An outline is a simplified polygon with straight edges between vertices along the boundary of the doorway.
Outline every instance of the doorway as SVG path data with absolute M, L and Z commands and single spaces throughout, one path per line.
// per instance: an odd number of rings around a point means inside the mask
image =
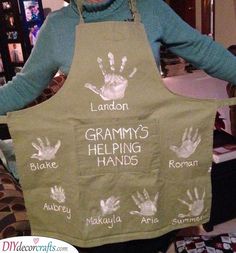
M 170 1 L 166 1 L 175 12 L 186 22 L 191 26 L 194 28 L 196 28 L 196 5 L 195 0 L 177 0 L 179 1 L 173 0 L 168 0 Z

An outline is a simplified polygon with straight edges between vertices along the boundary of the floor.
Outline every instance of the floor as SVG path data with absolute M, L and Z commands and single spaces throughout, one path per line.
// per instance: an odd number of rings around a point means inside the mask
M 181 68 L 179 73 L 174 72 L 173 71 L 174 75 L 169 77 L 164 78 L 163 80 L 167 88 L 176 93 L 181 95 L 193 97 L 198 98 L 211 98 L 222 99 L 227 98 L 226 87 L 226 82 L 209 76 L 205 72 L 198 70 L 191 73 L 185 73 Z M 186 236 L 203 235 L 216 235 L 233 232 L 236 232 L 236 219 L 215 226 L 213 231 L 208 233 L 201 227 L 195 227 L 181 230 L 180 235 Z M 218 109 L 223 117 L 226 124 L 226 131 L 230 133 L 230 124 L 228 112 L 228 107 Z M 173 243 L 169 248 L 168 253 L 175 253 L 174 244 Z
M 179 234 L 179 235 L 184 236 L 190 236 L 203 235 L 207 235 L 211 236 L 223 234 L 228 233 L 236 233 L 236 219 L 234 219 L 229 221 L 218 225 L 213 228 L 215 229 L 211 232 L 206 233 L 202 227 L 196 227 L 185 229 L 182 230 Z M 169 248 L 167 252 L 168 253 L 173 253 L 177 252 L 175 250 L 174 243 L 172 243 Z

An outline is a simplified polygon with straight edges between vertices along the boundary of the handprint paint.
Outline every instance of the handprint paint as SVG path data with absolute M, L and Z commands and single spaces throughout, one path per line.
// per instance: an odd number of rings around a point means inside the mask
M 187 195 L 190 201 L 191 202 L 184 201 L 186 200 L 178 199 L 180 202 L 188 207 L 189 213 L 185 214 L 179 214 L 178 216 L 179 218 L 194 217 L 199 216 L 202 212 L 204 208 L 204 202 L 205 194 L 205 190 L 204 190 L 201 198 L 199 198 L 198 190 L 195 186 L 194 191 L 194 196 L 191 194 L 189 188 L 187 191 Z
M 121 74 L 124 70 L 127 61 L 127 57 L 125 56 L 123 57 L 121 61 L 121 65 L 118 73 L 115 72 L 115 70 L 114 63 L 115 65 L 114 55 L 110 52 L 109 51 L 108 56 L 108 57 L 110 65 L 110 73 L 109 73 L 104 69 L 103 62 L 102 58 L 98 57 L 97 60 L 100 69 L 103 75 L 104 79 L 104 84 L 101 88 L 97 88 L 95 85 L 88 83 L 85 84 L 85 87 L 97 94 L 100 95 L 103 100 L 116 100 L 124 98 L 126 89 L 128 85 L 128 79 Z M 128 78 L 132 78 L 135 74 L 137 72 L 137 68 L 134 68 L 132 72 L 132 73 L 129 74 Z
M 103 216 L 112 214 L 117 211 L 120 207 L 119 203 L 120 203 L 119 197 L 116 197 L 112 196 L 110 197 L 106 200 L 105 201 L 103 200 L 100 201 L 100 205 L 102 213 Z
M 153 201 L 150 198 L 149 194 L 145 188 L 143 191 L 143 194 L 141 194 L 138 192 L 137 191 L 137 196 L 136 198 L 133 194 L 132 197 L 132 198 L 140 210 L 138 211 L 132 211 L 129 213 L 133 215 L 135 214 L 145 216 L 151 216 L 155 215 L 157 211 L 157 206 L 156 208 L 158 197 L 159 197 L 159 193 L 156 194 Z
M 51 187 L 51 193 L 50 197 L 54 200 L 55 200 L 59 203 L 64 203 L 66 198 L 65 195 L 64 190 L 60 185 L 59 187 L 55 185 L 54 187 Z
M 48 161 L 54 159 L 57 152 L 61 145 L 61 141 L 59 140 L 58 139 L 57 143 L 53 146 L 52 147 L 47 137 L 45 137 L 45 139 L 46 143 L 45 144 L 41 138 L 37 138 L 38 144 L 37 144 L 33 142 L 32 145 L 32 146 L 39 152 L 34 154 L 30 157 L 36 159 L 40 161 Z
M 177 146 L 170 146 L 170 149 L 180 158 L 187 158 L 191 156 L 195 151 L 201 141 L 201 137 L 198 133 L 198 129 L 196 129 L 196 130 L 193 136 L 192 137 L 193 127 L 188 128 L 190 129 L 186 128 L 182 137 L 182 142 L 179 147 Z

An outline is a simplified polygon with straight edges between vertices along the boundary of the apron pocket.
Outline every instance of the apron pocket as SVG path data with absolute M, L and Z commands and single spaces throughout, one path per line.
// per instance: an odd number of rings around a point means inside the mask
M 129 240 L 137 238 L 142 235 L 142 232 L 146 233 L 155 231 L 163 227 L 163 224 L 160 219 L 161 208 L 163 201 L 160 192 L 164 186 L 164 184 L 159 178 L 157 173 L 149 173 L 151 174 L 130 172 L 125 173 L 109 173 L 93 176 L 83 176 L 79 177 L 78 182 L 80 186 L 78 206 L 83 208 L 78 210 L 78 220 L 81 222 L 80 227 L 83 228 L 84 241 L 89 241 L 98 239 L 101 241 L 106 238 L 109 237 L 108 241 L 116 241 L 113 239 L 124 240 Z
M 150 120 L 138 121 L 122 119 L 111 122 L 104 122 L 91 124 L 81 125 L 77 125 L 75 128 L 76 144 L 76 156 L 80 175 L 90 175 L 108 172 L 108 173 L 121 171 L 125 172 L 129 171 L 138 172 L 146 172 L 155 171 L 159 169 L 160 160 L 159 157 L 160 152 L 159 147 L 159 131 L 158 122 L 154 120 Z

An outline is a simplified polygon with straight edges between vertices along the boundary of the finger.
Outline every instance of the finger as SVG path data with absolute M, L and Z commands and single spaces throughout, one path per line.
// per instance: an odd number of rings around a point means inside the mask
M 183 214 L 179 214 L 178 217 L 180 218 L 184 218 L 189 216 L 184 214 Z
M 199 197 L 197 188 L 195 186 L 194 191 L 196 199 L 197 200 L 199 200 Z
M 64 189 L 61 187 L 59 187 L 59 191 L 64 194 Z
M 150 198 L 149 194 L 145 188 L 143 191 L 144 196 L 146 200 L 149 200 Z
M 154 198 L 154 205 L 156 205 L 159 197 L 159 193 L 158 191 Z
M 107 205 L 113 205 L 114 203 L 113 199 L 114 201 L 114 197 L 111 197 L 107 199 L 106 202 Z
M 201 199 L 204 200 L 205 196 L 205 188 Z
M 32 145 L 36 150 L 41 151 L 41 147 L 40 147 L 35 143 L 33 141 Z
M 178 199 L 180 202 L 188 206 L 189 209 L 191 206 L 191 204 L 190 204 L 185 201 L 181 199 Z
M 59 190 L 57 186 L 55 184 L 54 188 L 57 193 Z
M 41 160 L 41 156 L 40 156 L 37 154 L 33 154 L 31 157 L 31 158 Z
M 119 204 L 120 200 L 118 196 L 117 198 L 115 198 L 113 199 L 113 203 L 117 203 L 118 202 Z
M 140 201 L 142 202 L 146 201 L 145 200 L 142 195 L 138 192 L 137 191 L 137 195 Z
M 119 205 L 120 204 L 120 200 L 119 200 L 115 202 L 114 205 L 115 206 Z
M 53 187 L 51 187 L 51 193 L 54 194 L 55 192 Z
M 193 137 L 192 136 L 192 141 L 195 142 L 198 136 L 198 128 L 197 128 Z
M 41 138 L 37 138 L 38 141 L 40 146 L 41 146 L 42 149 L 45 149 L 45 147 L 43 142 Z
M 196 141 L 195 140 L 194 146 L 197 147 L 201 141 L 201 137 L 200 135 Z
M 123 71 L 127 61 L 127 57 L 125 55 L 122 59 L 121 66 L 120 65 L 120 70 L 119 70 L 121 74 Z
M 142 214 L 138 211 L 130 211 L 129 213 L 132 215 L 139 214 L 137 215 L 141 215 Z
M 182 137 L 182 142 L 186 140 L 186 138 L 188 130 L 186 127 L 184 133 Z
M 104 69 L 103 64 L 103 60 L 99 57 L 98 56 L 97 61 L 99 65 L 99 67 L 104 77 L 106 75 L 106 71 Z
M 136 198 L 133 194 L 132 197 L 132 198 L 137 206 L 141 205 L 140 204 L 140 201 L 137 199 Z
M 61 145 L 61 141 L 59 140 L 58 140 L 55 146 L 55 151 L 57 152 Z
M 50 146 L 50 142 L 48 138 L 46 136 L 45 138 L 46 142 L 46 146 L 50 147 L 48 146 Z
M 97 94 L 100 95 L 101 91 L 99 89 L 98 90 L 96 86 L 89 83 L 86 83 L 84 86 L 92 91 Z
M 190 140 L 191 140 L 191 136 L 193 128 L 191 126 L 188 132 L 187 139 Z
M 174 151 L 175 153 L 177 150 L 177 146 L 170 146 L 170 150 Z
M 108 56 L 110 65 L 110 69 L 113 71 L 115 71 L 114 62 L 114 55 L 110 52 L 109 51 Z
M 135 74 L 137 72 L 137 68 L 134 68 L 132 72 L 129 74 L 129 78 L 132 78 Z
M 192 201 L 193 199 L 189 189 L 187 190 L 187 194 L 190 200 Z
M 103 209 L 105 207 L 105 203 L 104 200 L 102 200 L 100 201 L 100 205 Z

